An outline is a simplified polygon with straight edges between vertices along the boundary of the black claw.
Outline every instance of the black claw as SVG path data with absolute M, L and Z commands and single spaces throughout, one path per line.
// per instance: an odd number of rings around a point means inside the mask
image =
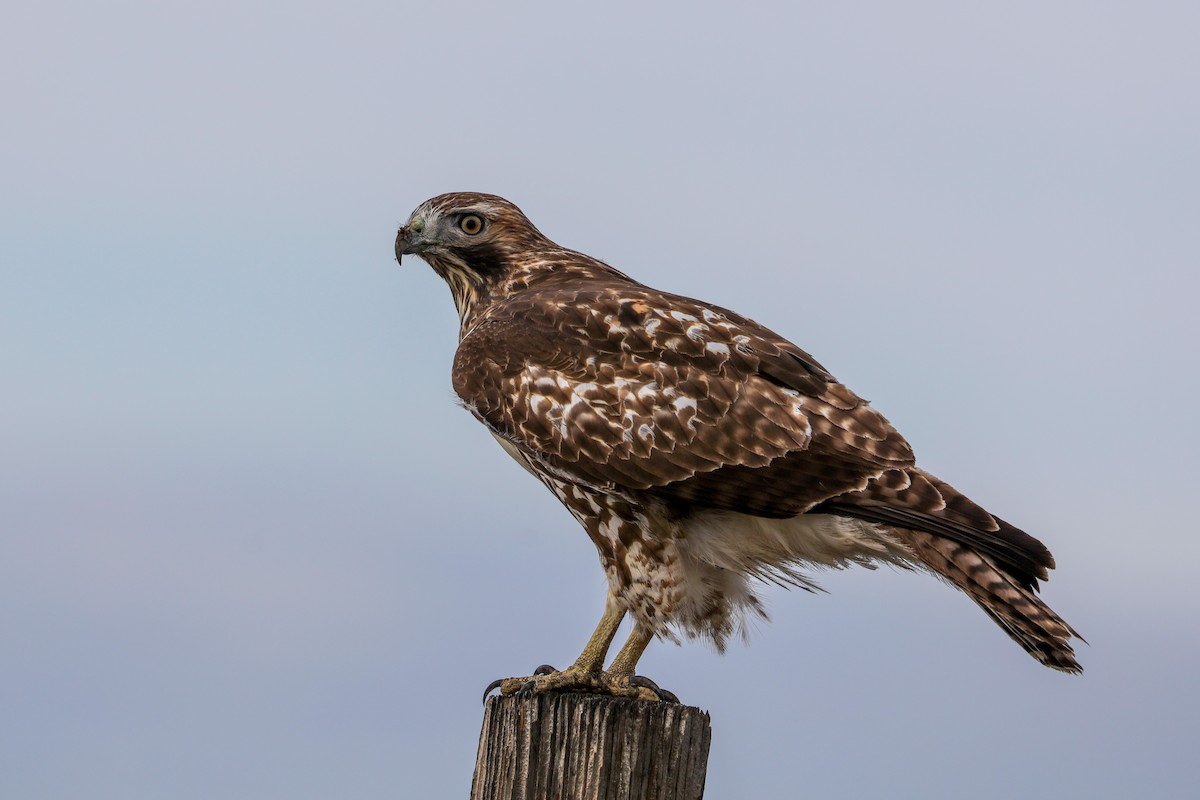
M 649 689 L 659 696 L 660 701 L 662 701 L 679 704 L 679 699 L 675 694 L 658 686 L 654 681 L 646 677 L 636 675 L 630 678 L 630 686 Z
M 556 668 L 550 665 L 542 664 L 535 669 L 532 674 L 536 676 L 549 674 L 559 672 Z
M 503 679 L 498 679 L 493 681 L 487 686 L 483 695 L 483 702 L 486 706 L 486 702 L 491 692 L 502 685 Z
M 650 689 L 657 694 L 661 694 L 661 689 L 653 680 L 643 676 L 634 675 L 629 680 L 630 686 Z
M 515 693 L 516 696 L 525 697 L 532 695 L 536 688 L 536 681 L 531 680 L 519 688 Z

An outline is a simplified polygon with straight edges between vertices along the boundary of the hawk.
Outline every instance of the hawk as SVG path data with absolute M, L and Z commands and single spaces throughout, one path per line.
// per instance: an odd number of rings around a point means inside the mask
M 1035 594 L 1055 560 L 1042 542 L 980 507 L 944 481 L 916 466 L 911 447 L 887 420 L 804 351 L 773 331 L 726 308 L 647 287 L 601 261 L 558 245 L 542 234 L 512 202 L 486 193 L 448 193 L 423 202 L 396 235 L 395 256 L 419 255 L 448 283 L 461 321 L 451 380 L 461 402 L 491 433 L 508 454 L 552 491 L 584 528 L 598 551 L 609 584 L 603 616 L 579 658 L 564 671 L 540 666 L 533 675 L 494 682 L 504 694 L 567 689 L 669 699 L 671 695 L 635 673 L 637 661 L 652 638 L 704 638 L 720 649 L 750 618 L 766 616 L 755 590 L 763 581 L 816 589 L 806 569 L 886 563 L 930 572 L 965 593 L 1035 660 L 1060 671 L 1081 672 L 1069 641 L 1079 635 Z M 628 640 L 605 670 L 604 663 L 617 628 L 627 613 L 635 620 Z

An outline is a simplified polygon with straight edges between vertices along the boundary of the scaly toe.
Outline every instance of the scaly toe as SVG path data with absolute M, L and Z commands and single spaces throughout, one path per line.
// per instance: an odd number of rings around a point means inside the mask
M 529 696 L 554 691 L 563 691 L 600 694 L 653 701 L 679 703 L 678 698 L 672 693 L 659 687 L 653 680 L 640 676 L 630 676 L 608 672 L 591 671 L 575 666 L 559 672 L 548 665 L 541 665 L 531 676 L 500 679 L 492 682 L 485 691 L 484 702 L 493 690 L 498 688 L 502 696 Z

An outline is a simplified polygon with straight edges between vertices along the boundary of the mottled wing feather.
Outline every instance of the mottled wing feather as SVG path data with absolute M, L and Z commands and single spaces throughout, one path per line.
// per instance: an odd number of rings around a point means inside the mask
M 808 355 L 770 331 L 732 312 L 636 286 L 562 289 L 528 293 L 498 304 L 463 338 L 455 362 L 454 387 L 462 399 L 489 426 L 556 475 L 607 489 L 648 490 L 663 497 L 770 516 L 793 516 L 828 498 L 865 487 L 873 475 L 912 463 L 912 451 L 886 420 L 833 378 Z

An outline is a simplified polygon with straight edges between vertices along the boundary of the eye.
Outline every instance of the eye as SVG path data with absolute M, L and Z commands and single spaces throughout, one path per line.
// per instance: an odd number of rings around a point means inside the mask
M 468 235 L 477 235 L 483 229 L 484 223 L 482 218 L 475 214 L 467 214 L 462 216 L 458 223 L 461 230 Z

